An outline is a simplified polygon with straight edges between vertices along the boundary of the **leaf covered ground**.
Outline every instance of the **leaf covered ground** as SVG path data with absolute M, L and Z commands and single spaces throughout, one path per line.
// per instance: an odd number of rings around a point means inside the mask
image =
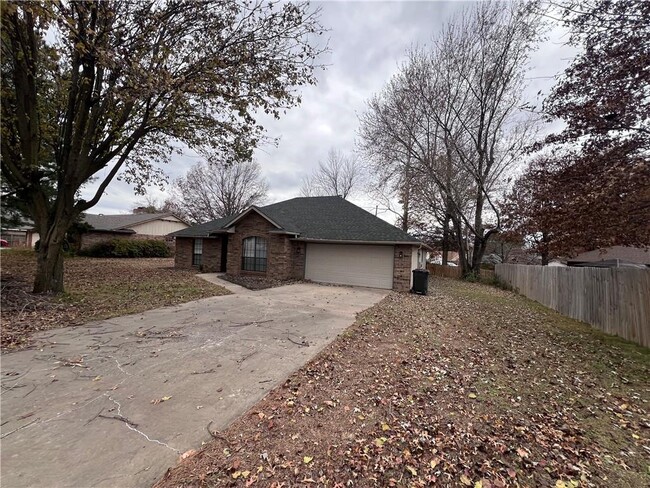
M 355 324 L 314 359 L 223 432 L 210 431 L 215 439 L 167 473 L 155 487 L 218 486 L 329 486 L 470 486 L 474 487 L 533 486 L 569 487 L 602 486 L 633 487 L 650 486 L 650 351 L 600 333 L 515 294 L 484 285 L 434 277 L 427 297 L 393 293 L 359 316 Z
M 87 258 L 83 257 L 65 258 L 64 277 L 66 293 L 62 295 L 36 294 L 31 293 L 36 265 L 34 251 L 9 250 L 0 255 L 2 315 L 1 342 L 4 351 L 29 346 L 33 332 L 80 324 L 90 321 L 138 312 L 212 296 L 228 294 L 228 290 L 196 277 L 194 271 L 173 269 L 173 258 L 124 259 Z

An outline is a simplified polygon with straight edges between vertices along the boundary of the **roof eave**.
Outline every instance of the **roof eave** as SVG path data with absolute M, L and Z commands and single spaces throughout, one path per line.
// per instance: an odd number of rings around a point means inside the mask
M 114 229 L 96 228 L 93 227 L 89 229 L 89 232 L 110 233 L 134 234 L 136 233 L 134 230 L 126 228 L 112 228 Z
M 270 234 L 289 235 L 295 236 L 296 238 L 301 234 L 298 232 L 285 230 L 283 229 L 277 229 L 279 230 L 275 230 L 269 231 Z
M 151 222 L 157 220 L 163 219 L 167 217 L 172 216 L 178 218 L 172 213 L 166 213 L 162 214 L 156 214 L 150 218 L 144 219 L 135 223 L 129 225 L 135 226 Z
M 430 249 L 430 247 L 419 241 L 400 241 L 396 240 L 390 241 L 364 240 L 348 240 L 326 239 L 320 239 L 301 237 L 299 237 L 292 240 L 310 243 L 321 243 L 325 244 L 329 243 L 334 244 L 352 244 L 375 245 L 407 245 L 423 247 Z
M 223 229 L 225 228 L 214 230 L 209 232 L 208 236 L 214 236 L 224 234 L 234 234 L 235 232 L 235 227 L 231 227 L 233 228 Z

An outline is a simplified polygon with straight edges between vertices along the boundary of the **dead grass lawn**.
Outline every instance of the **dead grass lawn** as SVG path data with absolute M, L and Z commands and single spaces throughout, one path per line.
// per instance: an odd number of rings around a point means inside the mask
M 9 350 L 24 347 L 30 343 L 31 334 L 37 331 L 80 324 L 90 321 L 139 312 L 164 306 L 173 305 L 197 299 L 230 293 L 224 288 L 210 283 L 195 276 L 195 271 L 173 269 L 173 258 L 127 259 L 111 259 L 76 257 L 65 259 L 65 294 L 59 296 L 31 294 L 35 268 L 35 257 L 33 251 L 3 250 L 1 255 L 2 297 L 2 321 L 1 338 L 3 350 Z

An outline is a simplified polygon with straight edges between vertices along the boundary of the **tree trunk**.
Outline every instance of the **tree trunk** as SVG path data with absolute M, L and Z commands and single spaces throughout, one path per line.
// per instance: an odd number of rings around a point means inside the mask
M 548 252 L 545 251 L 541 253 L 542 262 L 542 266 L 547 266 L 549 263 L 549 256 Z
M 482 223 L 482 212 L 484 201 L 480 188 L 476 197 L 476 204 L 474 224 L 474 234 L 472 254 L 471 262 L 467 276 L 473 275 L 477 278 L 480 277 L 481 265 L 482 258 L 485 250 L 484 231 Z
M 409 228 L 409 223 L 410 215 L 409 217 L 410 205 L 410 188 L 411 184 L 410 165 L 410 151 L 407 157 L 407 161 L 404 170 L 404 177 L 402 197 L 403 203 L 402 201 L 403 208 L 402 223 L 401 227 L 404 232 L 407 232 Z
M 447 136 L 445 136 L 445 147 L 447 148 L 446 169 L 446 176 L 445 183 L 446 187 L 445 196 L 445 219 L 443 227 L 443 250 L 442 265 L 448 265 L 448 258 L 450 243 L 449 235 L 450 233 L 450 223 L 453 206 L 453 202 L 449 195 L 449 190 L 451 186 L 452 166 L 451 162 L 452 160 L 452 156 Z M 459 247 L 459 254 L 463 251 Z M 457 229 L 457 234 L 459 230 Z
M 66 234 L 74 220 L 70 216 L 70 212 L 58 212 L 58 218 L 52 218 L 46 208 L 42 205 L 32 214 L 40 236 L 39 247 L 37 253 L 37 267 L 33 291 L 37 293 L 52 292 L 61 294 L 64 290 L 64 277 L 63 273 L 64 265 L 63 256 Z
M 449 215 L 445 215 L 445 220 L 443 226 L 442 249 L 442 265 L 446 265 L 448 264 L 449 242 L 449 230 L 450 222 Z
M 404 232 L 408 232 L 409 226 L 409 211 L 408 192 L 405 192 L 406 196 L 407 195 L 404 201 L 403 206 L 403 212 L 402 217 L 401 228 Z
M 475 236 L 474 242 L 474 246 L 472 252 L 471 273 L 477 278 L 479 278 L 481 274 L 481 270 L 482 258 L 484 254 L 486 247 L 486 242 L 483 236 Z M 481 229 L 481 234 L 483 233 Z
M 549 251 L 547 234 L 543 231 L 542 236 L 541 256 L 542 262 L 542 266 L 547 266 L 549 262 Z
M 459 265 L 461 269 L 461 277 L 464 278 L 472 272 L 469 268 L 469 263 L 467 257 L 467 243 L 463 235 L 461 222 L 456 219 L 452 217 L 452 222 L 454 225 L 455 232 L 457 241 L 459 258 Z
M 45 236 L 41 236 L 37 258 L 37 267 L 34 285 L 34 293 L 52 292 L 59 293 L 64 291 L 63 270 L 63 238 L 46 240 Z

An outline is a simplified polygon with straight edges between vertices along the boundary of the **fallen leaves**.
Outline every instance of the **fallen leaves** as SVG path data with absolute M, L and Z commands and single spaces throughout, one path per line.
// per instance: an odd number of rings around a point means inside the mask
M 171 396 L 164 396 L 158 399 L 154 399 L 149 403 L 156 405 L 169 400 L 173 397 Z
M 231 474 L 232 478 L 235 479 L 241 478 L 246 479 L 250 475 L 250 471 L 246 470 L 244 471 L 236 471 Z
M 564 481 L 562 480 L 557 480 L 555 484 L 555 488 L 576 488 L 580 487 L 580 482 L 575 480 Z
M 359 316 L 355 325 L 254 408 L 255 413 L 238 420 L 224 434 L 233 448 L 226 455 L 220 442 L 206 449 L 206 456 L 190 458 L 160 483 L 160 487 L 186 486 L 205 474 L 205 485 L 290 486 L 310 484 L 321 486 L 465 486 L 477 488 L 503 488 L 509 486 L 556 486 L 568 488 L 598 486 L 647 486 L 650 451 L 648 415 L 648 358 L 633 347 L 601 342 L 600 336 L 582 325 L 549 312 L 514 294 L 477 285 L 447 280 L 435 280 L 429 298 L 394 294 Z M 248 478 L 229 476 L 245 468 L 252 473 Z M 234 452 L 241 462 L 235 470 L 230 463 Z M 267 424 L 272 416 L 274 425 L 271 430 Z M 228 480 L 219 476 L 225 469 Z
M 186 459 L 195 455 L 198 451 L 194 450 L 195 449 L 191 449 L 185 452 L 180 455 L 180 459 L 181 461 Z
M 464 474 L 460 476 L 460 481 L 463 485 L 467 486 L 471 486 L 472 485 L 472 481 L 471 480 L 467 475 Z

